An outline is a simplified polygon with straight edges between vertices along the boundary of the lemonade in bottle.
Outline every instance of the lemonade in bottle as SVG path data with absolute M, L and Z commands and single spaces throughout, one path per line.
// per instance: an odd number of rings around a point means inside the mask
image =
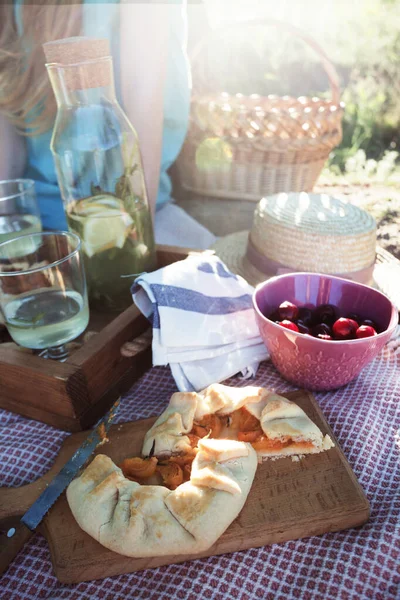
M 49 76 L 56 97 L 58 110 L 51 143 L 59 184 L 65 207 L 69 228 L 81 238 L 91 306 L 101 310 L 121 311 L 131 304 L 130 288 L 137 274 L 154 269 L 156 265 L 153 229 L 147 198 L 137 134 L 116 100 L 114 87 L 112 62 L 107 39 L 69 38 L 44 45 Z

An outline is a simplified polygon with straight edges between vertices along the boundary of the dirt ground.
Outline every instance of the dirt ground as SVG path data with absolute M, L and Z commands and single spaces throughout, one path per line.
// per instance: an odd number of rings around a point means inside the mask
M 366 185 L 359 186 L 347 185 L 334 186 L 328 185 L 319 185 L 314 191 L 327 193 L 338 198 L 349 201 L 371 213 L 377 222 L 378 243 L 384 248 L 395 256 L 400 260 L 400 190 L 390 186 Z

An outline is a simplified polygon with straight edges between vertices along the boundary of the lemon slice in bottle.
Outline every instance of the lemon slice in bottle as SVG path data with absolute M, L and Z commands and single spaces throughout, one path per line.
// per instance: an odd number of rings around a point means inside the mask
M 76 204 L 73 213 L 69 215 L 73 219 L 80 222 L 80 226 L 83 250 L 89 258 L 108 249 L 117 248 L 121 249 L 124 245 L 130 229 L 133 224 L 133 220 L 129 214 L 125 210 L 123 202 L 116 197 L 109 195 L 98 195 L 83 200 Z
M 82 199 L 76 203 L 74 209 L 76 213 L 82 216 L 89 216 L 104 210 L 117 210 L 121 212 L 125 211 L 124 205 L 123 201 L 119 198 L 110 194 L 101 194 Z

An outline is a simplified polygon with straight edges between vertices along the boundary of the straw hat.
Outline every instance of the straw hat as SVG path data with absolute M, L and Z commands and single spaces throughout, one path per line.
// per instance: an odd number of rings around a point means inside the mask
M 255 285 L 275 275 L 285 272 L 303 271 L 320 272 L 344 277 L 365 283 L 371 283 L 376 254 L 376 224 L 372 216 L 362 209 L 325 194 L 283 193 L 263 198 L 256 207 L 251 231 L 241 231 L 219 239 L 212 247 L 215 252 L 233 272 L 243 276 L 250 284 Z

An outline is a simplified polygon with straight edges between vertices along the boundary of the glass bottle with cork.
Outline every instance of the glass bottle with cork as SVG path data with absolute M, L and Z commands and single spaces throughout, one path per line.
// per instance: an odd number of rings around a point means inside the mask
M 44 44 L 48 72 L 55 95 L 58 109 L 51 142 L 56 171 L 70 229 L 79 235 L 81 239 L 89 290 L 90 307 L 102 310 L 121 311 L 131 304 L 130 287 L 136 275 L 156 268 L 155 244 L 151 216 L 148 204 L 138 139 L 135 131 L 117 101 L 114 88 L 113 67 L 108 40 L 79 37 L 55 41 Z

